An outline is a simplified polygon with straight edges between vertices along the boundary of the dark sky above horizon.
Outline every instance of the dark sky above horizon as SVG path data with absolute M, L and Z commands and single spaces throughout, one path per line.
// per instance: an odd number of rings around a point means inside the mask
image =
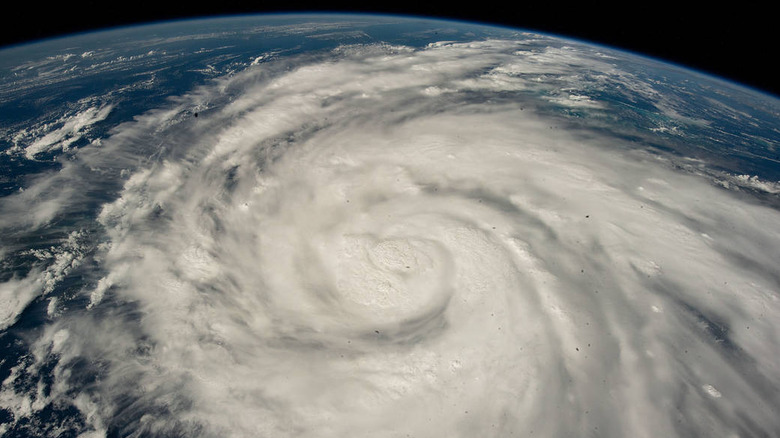
M 517 3 L 508 7 L 494 3 L 474 5 L 431 2 L 405 3 L 367 3 L 287 1 L 272 5 L 231 0 L 208 2 L 174 3 L 167 0 L 150 1 L 144 0 L 132 3 L 97 2 L 93 0 L 79 3 L 62 2 L 45 8 L 36 3 L 20 4 L 6 14 L 0 23 L 0 46 L 15 44 L 79 32 L 147 22 L 206 16 L 255 13 L 312 11 L 367 12 L 415 15 L 491 23 L 550 33 L 599 43 L 644 54 L 724 77 L 780 96 L 780 85 L 774 67 L 776 46 L 778 42 L 768 5 L 763 9 L 754 7 L 697 9 L 679 2 L 625 4 L 621 7 L 587 4 L 565 4 L 549 2 L 534 4 Z

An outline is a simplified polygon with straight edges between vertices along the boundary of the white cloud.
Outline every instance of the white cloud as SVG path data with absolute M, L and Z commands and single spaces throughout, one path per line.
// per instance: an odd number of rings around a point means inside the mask
M 739 185 L 751 188 L 773 194 L 780 193 L 780 182 L 764 181 L 755 175 L 743 175 L 735 175 L 732 181 Z
M 75 268 L 80 264 L 84 256 L 86 248 L 83 242 L 83 231 L 74 231 L 60 244 L 44 249 L 23 252 L 18 255 L 31 255 L 38 260 L 33 269 L 22 278 L 15 277 L 0 283 L 0 329 L 4 329 L 15 323 L 21 314 L 30 303 L 38 297 L 47 295 Z
M 19 316 L 29 303 L 33 301 L 40 293 L 42 286 L 36 276 L 39 272 L 32 272 L 30 277 L 22 279 L 13 279 L 0 283 L 0 329 L 4 329 L 15 323 Z
M 26 157 L 31 160 L 35 159 L 36 155 L 60 149 L 67 150 L 71 144 L 80 139 L 84 131 L 92 125 L 105 119 L 113 109 L 113 105 L 105 105 L 101 107 L 91 107 L 66 119 L 61 121 L 62 125 L 41 137 L 36 139 L 31 143 L 24 147 Z
M 606 107 L 603 104 L 593 100 L 589 97 L 584 95 L 570 94 L 563 96 L 546 97 L 546 100 L 555 104 L 568 107 L 577 108 L 583 108 L 602 109 Z
M 90 312 L 61 316 L 36 344 L 43 358 L 53 346 L 63 358 L 99 359 L 106 369 L 93 387 L 83 388 L 63 370 L 47 403 L 69 401 L 88 417 L 97 434 L 113 421 L 131 421 L 138 434 L 193 433 L 240 436 L 457 436 L 465 431 L 532 431 L 541 436 L 569 436 L 597 426 L 606 435 L 677 434 L 674 419 L 681 415 L 692 430 L 728 430 L 746 414 L 761 431 L 778 429 L 773 397 L 755 389 L 780 383 L 772 358 L 780 356 L 777 302 L 778 212 L 746 202 L 696 176 L 680 172 L 642 152 L 622 149 L 622 141 L 603 133 L 550 129 L 559 123 L 515 102 L 496 99 L 493 90 L 522 90 L 530 84 L 526 74 L 570 75 L 572 66 L 608 65 L 570 47 L 529 54 L 514 42 L 488 41 L 465 44 L 441 43 L 417 51 L 381 46 L 343 46 L 335 59 L 306 56 L 224 78 L 118 129 L 98 147 L 84 147 L 56 181 L 81 178 L 80 168 L 131 173 L 115 200 L 104 205 L 98 219 L 109 240 L 99 258 L 102 278 L 88 291 Z M 560 103 L 597 108 L 599 101 L 581 91 L 573 77 L 548 89 L 567 90 Z M 24 416 L 32 404 L 7 391 L 4 404 Z M 194 123 L 182 114 L 206 100 L 212 106 Z M 64 194 L 50 198 L 59 210 L 71 202 Z M 14 292 L 12 309 L 23 307 L 26 295 Z M 717 382 L 718 407 L 706 382 Z M 111 306 L 124 306 L 135 311 L 114 315 Z M 165 139 L 160 150 L 149 139 Z

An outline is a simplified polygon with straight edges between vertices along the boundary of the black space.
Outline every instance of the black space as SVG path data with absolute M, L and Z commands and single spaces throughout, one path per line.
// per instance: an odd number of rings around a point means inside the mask
M 282 1 L 269 5 L 261 0 L 253 2 L 229 0 L 184 2 L 142 0 L 133 2 L 94 1 L 49 3 L 23 2 L 11 11 L 5 10 L 0 25 L 0 46 L 77 32 L 129 24 L 192 17 L 253 13 L 311 11 L 366 12 L 418 15 L 499 24 L 587 40 L 640 53 L 687 66 L 736 81 L 780 96 L 780 86 L 775 64 L 780 41 L 775 30 L 775 15 L 767 1 L 763 6 L 734 6 L 734 2 L 720 2 L 731 6 L 715 6 L 715 2 L 700 3 L 700 8 L 683 2 L 623 2 L 621 6 L 611 6 L 594 2 L 562 3 L 544 0 L 535 5 L 525 1 L 444 3 L 421 1 L 414 3 L 357 3 Z

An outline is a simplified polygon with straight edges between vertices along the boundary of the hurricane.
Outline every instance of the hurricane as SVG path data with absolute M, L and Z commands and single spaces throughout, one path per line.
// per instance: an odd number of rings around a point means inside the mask
M 30 176 L 22 189 L 0 199 L 0 229 L 5 277 L 0 287 L 2 328 L 18 327 L 25 309 L 35 308 L 44 324 L 20 329 L 16 343 L 26 347 L 3 381 L 0 406 L 7 414 L 4 430 L 78 431 L 78 436 L 388 437 L 545 436 L 772 436 L 780 433 L 779 303 L 780 215 L 772 201 L 772 183 L 756 189 L 758 180 L 697 169 L 697 162 L 636 145 L 638 140 L 609 129 L 610 109 L 594 95 L 576 91 L 585 80 L 657 98 L 653 88 L 637 85 L 636 77 L 614 66 L 608 52 L 561 45 L 530 51 L 527 38 L 437 42 L 420 47 L 389 43 L 343 44 L 328 50 L 271 57 L 234 73 L 217 77 L 124 122 L 60 160 L 61 169 Z M 31 158 L 86 128 L 72 124 L 14 153 Z M 97 124 L 116 110 L 114 105 L 95 105 L 79 119 Z M 539 94 L 553 76 L 558 94 Z M 29 250 L 41 233 L 48 239 L 43 249 Z M 8 268 L 19 259 L 31 260 L 29 269 Z M 589 112 L 591 126 L 577 122 L 579 111 Z M 548 111 L 549 104 L 567 109 L 567 117 Z M 53 411 L 65 420 L 49 422 Z

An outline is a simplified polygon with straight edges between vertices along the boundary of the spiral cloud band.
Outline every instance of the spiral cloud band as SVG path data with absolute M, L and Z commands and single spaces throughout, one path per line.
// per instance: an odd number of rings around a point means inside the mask
M 96 434 L 302 437 L 513 436 L 766 436 L 779 433 L 780 375 L 778 334 L 780 271 L 780 215 L 775 209 L 745 200 L 697 175 L 681 171 L 662 156 L 626 146 L 627 140 L 603 130 L 577 128 L 540 108 L 540 102 L 514 92 L 536 88 L 535 77 L 563 74 L 574 66 L 602 71 L 612 79 L 624 77 L 599 55 L 568 47 L 528 52 L 521 41 L 490 40 L 470 43 L 438 43 L 420 49 L 387 45 L 346 45 L 324 55 L 304 55 L 263 63 L 200 88 L 115 129 L 102 143 L 86 147 L 57 174 L 48 176 L 4 205 L 4 221 L 44 224 L 66 211 L 91 202 L 84 193 L 101 178 L 117 192 L 96 210 L 101 235 L 94 258 L 100 273 L 83 293 L 79 312 L 61 312 L 34 342 L 30 370 L 57 358 L 51 392 L 30 399 L 5 384 L 0 402 L 20 418 L 44 405 L 69 404 L 82 413 L 87 428 Z M 573 93 L 557 103 L 576 109 L 599 109 L 599 101 Z M 25 214 L 30 198 L 49 196 Z M 15 279 L 33 293 L 32 280 Z

